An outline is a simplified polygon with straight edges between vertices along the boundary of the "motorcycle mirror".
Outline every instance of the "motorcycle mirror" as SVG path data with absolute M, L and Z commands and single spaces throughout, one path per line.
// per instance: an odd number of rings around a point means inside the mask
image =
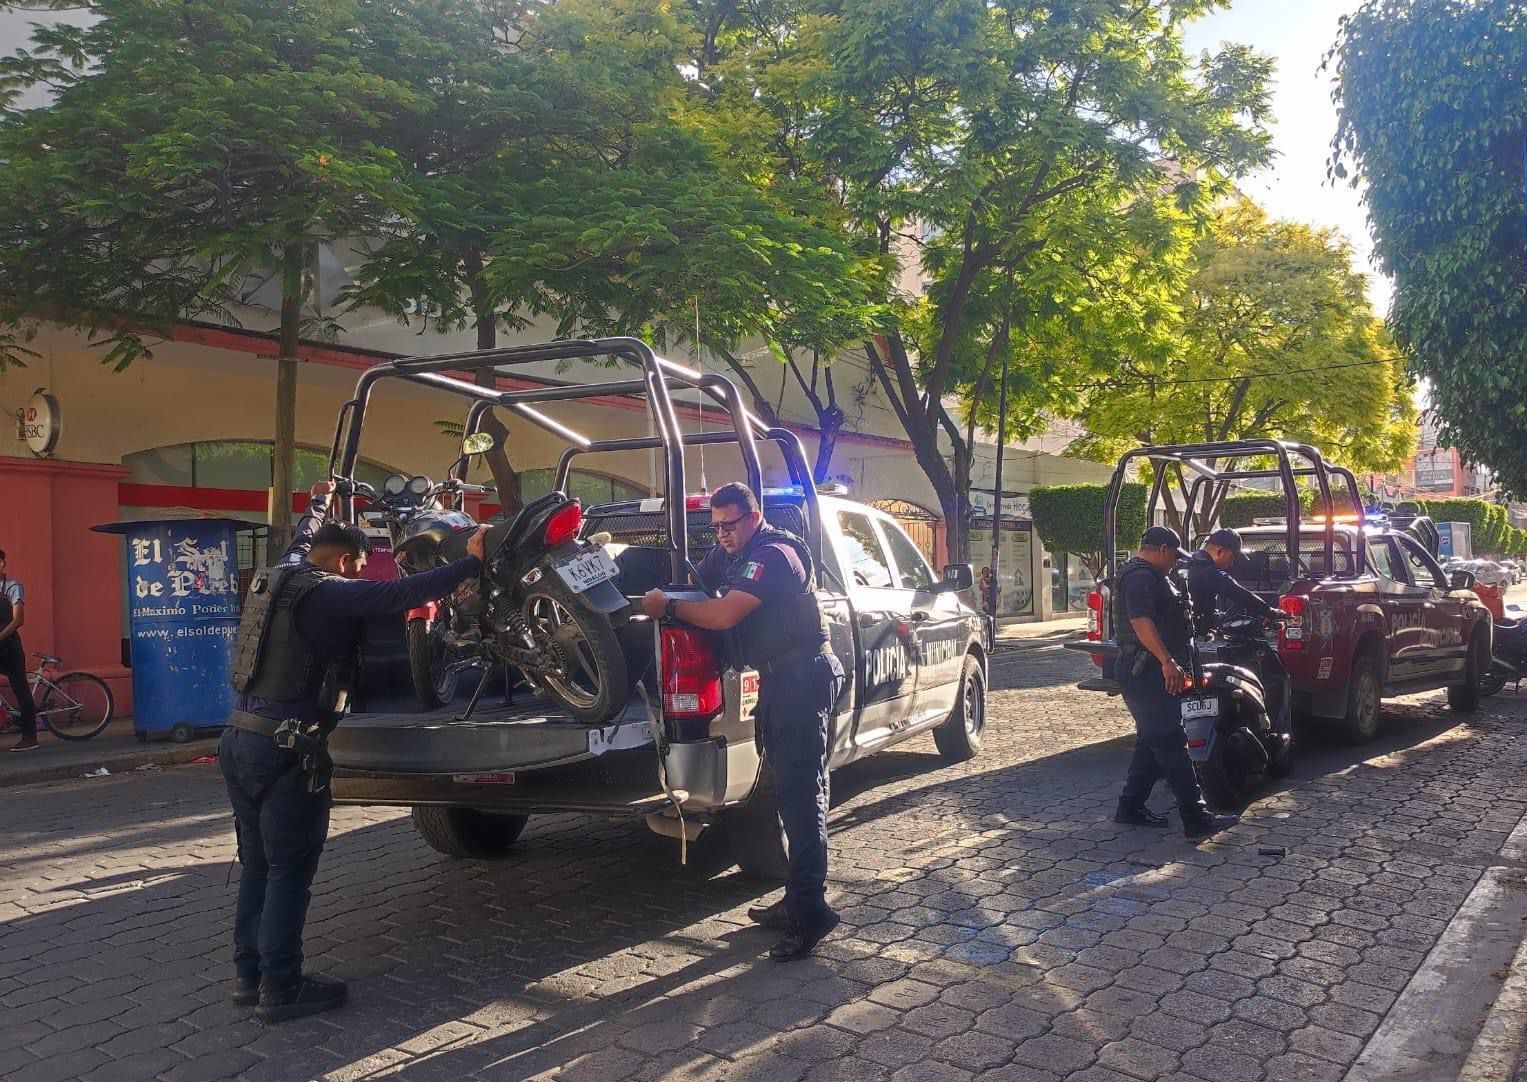
M 466 436 L 462 444 L 464 455 L 481 455 L 492 451 L 495 446 L 495 439 L 491 433 L 478 431 Z

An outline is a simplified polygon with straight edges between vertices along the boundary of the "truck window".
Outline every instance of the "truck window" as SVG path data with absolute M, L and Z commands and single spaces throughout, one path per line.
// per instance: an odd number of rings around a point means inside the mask
M 1387 542 L 1378 538 L 1370 538 L 1367 547 L 1368 558 L 1371 569 L 1378 577 L 1394 582 L 1405 582 L 1403 574 L 1397 574 L 1392 565 L 1392 551 Z
M 843 544 L 842 555 L 854 583 L 863 586 L 878 588 L 892 588 L 894 583 L 891 567 L 869 517 L 861 513 L 840 511 L 837 516 L 840 534 Z
M 932 572 L 918 548 L 895 522 L 881 517 L 879 524 L 898 569 L 900 582 L 903 588 L 913 590 L 930 590 L 934 584 Z
M 1440 570 L 1420 546 L 1406 537 L 1396 538 L 1404 555 L 1405 560 L 1410 569 L 1411 580 L 1416 586 L 1443 590 L 1447 589 L 1446 582 Z

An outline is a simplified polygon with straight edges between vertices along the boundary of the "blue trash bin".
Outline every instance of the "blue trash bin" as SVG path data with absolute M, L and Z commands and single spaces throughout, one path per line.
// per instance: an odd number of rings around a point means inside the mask
M 188 740 L 199 731 L 221 729 L 235 701 L 229 674 L 241 609 L 236 531 L 257 528 L 245 521 L 222 518 L 172 520 L 147 520 L 106 524 L 93 528 L 125 537 L 131 669 L 134 695 L 134 729 L 139 739 L 168 736 L 178 741 Z

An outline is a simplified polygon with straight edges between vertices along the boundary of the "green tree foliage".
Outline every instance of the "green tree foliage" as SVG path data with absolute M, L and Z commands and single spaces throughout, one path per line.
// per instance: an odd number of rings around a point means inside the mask
M 292 490 L 298 335 L 315 333 L 309 299 L 315 246 L 326 239 L 362 234 L 410 207 L 394 153 L 377 140 L 383 127 L 416 104 L 409 90 L 365 68 L 366 45 L 355 0 L 72 0 L 67 7 L 88 9 L 94 20 L 86 27 L 55 24 L 34 30 L 31 48 L 0 61 L 0 86 L 6 93 L 0 138 L 0 324 L 23 334 L 44 317 L 84 332 L 104 346 L 103 360 L 121 369 L 142 355 L 175 321 L 202 318 L 235 322 L 236 308 L 262 273 L 280 281 L 279 352 L 273 473 L 277 504 L 270 535 L 273 552 L 283 549 L 289 530 L 283 493 Z M 25 111 L 13 109 L 18 92 L 35 86 L 54 90 L 52 104 Z
M 1334 174 L 1364 184 L 1376 254 L 1396 285 L 1390 322 L 1415 371 L 1429 380 L 1431 400 L 1444 440 L 1471 461 L 1490 463 L 1508 491 L 1527 494 L 1527 344 L 1527 274 L 1524 270 L 1523 132 L 1527 125 L 1527 99 L 1519 74 L 1527 65 L 1527 10 L 1518 0 L 1370 0 L 1345 22 L 1335 56 L 1341 120 L 1331 167 Z
M 860 237 L 924 270 L 930 279 L 925 295 L 905 296 L 883 334 L 865 343 L 873 368 L 942 504 L 952 555 L 963 555 L 973 437 L 978 424 L 988 427 L 1002 366 L 1010 367 L 1008 408 L 1016 435 L 1038 426 L 1042 412 L 1085 375 L 1110 372 L 1121 355 L 1166 359 L 1171 345 L 1162 331 L 1195 222 L 1233 174 L 1265 160 L 1268 63 L 1242 47 L 1226 46 L 1218 55 L 1190 58 L 1182 47 L 1183 22 L 1218 5 L 1211 0 L 995 0 L 989 3 L 931 0 L 820 0 L 802 63 L 817 62 L 816 102 L 801 150 L 823 163 Z
M 1209 231 L 1198 241 L 1178 303 L 1182 312 L 1174 363 L 1167 367 L 1148 359 L 1127 359 L 1114 376 L 1096 382 L 1084 397 L 1078 415 L 1091 434 L 1070 452 L 1110 460 L 1137 443 L 1188 443 L 1271 436 L 1313 444 L 1334 461 L 1360 471 L 1397 470 L 1416 445 L 1416 411 L 1404 365 L 1366 299 L 1363 277 L 1352 268 L 1350 247 L 1332 232 L 1289 222 L 1270 221 L 1256 204 L 1242 198 L 1220 208 Z
M 1095 578 L 1101 577 L 1105 537 L 1104 528 L 1108 486 L 1091 484 L 1037 487 L 1028 495 L 1035 528 L 1048 551 L 1052 553 L 1067 552 L 1081 559 Z M 1146 489 L 1142 484 L 1126 483 L 1121 490 L 1117 514 L 1115 553 L 1131 553 L 1145 529 Z
M 1505 507 L 1478 498 L 1450 498 L 1427 502 L 1427 514 L 1436 522 L 1464 522 L 1470 525 L 1472 548 L 1476 554 L 1503 553 L 1510 541 L 1512 527 Z

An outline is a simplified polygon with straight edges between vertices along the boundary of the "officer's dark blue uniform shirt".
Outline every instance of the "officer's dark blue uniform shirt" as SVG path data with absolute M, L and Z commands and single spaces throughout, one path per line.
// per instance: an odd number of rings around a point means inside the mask
M 737 590 L 755 596 L 764 604 L 799 595 L 807 580 L 806 572 L 797 554 L 788 544 L 781 542 L 770 543 L 767 534 L 760 532 L 745 550 L 734 558 L 718 545 L 704 557 L 697 569 L 702 584 L 711 591 L 726 592 Z
M 1114 631 L 1119 644 L 1139 646 L 1139 639 L 1126 621 L 1141 618 L 1151 619 L 1169 652 L 1180 660 L 1186 655 L 1190 636 L 1180 597 L 1173 585 L 1149 563 L 1137 557 L 1130 560 L 1120 574 L 1119 584 L 1125 621 Z
M 1202 634 L 1214 626 L 1214 618 L 1219 604 L 1238 605 L 1250 615 L 1267 617 L 1276 611 L 1254 593 L 1244 587 L 1227 572 L 1217 568 L 1206 550 L 1200 549 L 1187 562 L 1187 582 L 1197 631 Z

